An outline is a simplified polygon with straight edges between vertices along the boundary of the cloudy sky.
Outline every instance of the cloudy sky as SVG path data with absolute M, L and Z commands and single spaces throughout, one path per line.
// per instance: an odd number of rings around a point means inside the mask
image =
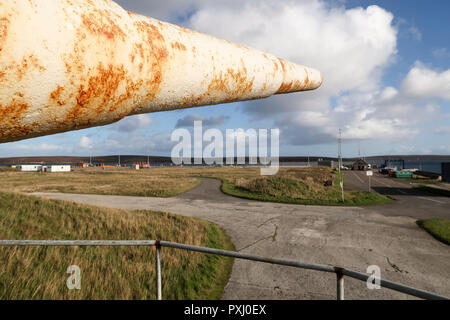
M 188 127 L 196 120 L 203 120 L 205 125 L 223 130 L 237 128 L 280 128 L 280 155 L 313 155 L 336 156 L 338 130 L 342 127 L 344 156 L 357 156 L 359 140 L 362 155 L 397 154 L 450 154 L 450 21 L 448 17 L 450 1 L 388 0 L 383 1 L 349 0 L 230 0 L 226 1 L 198 0 L 119 0 L 118 3 L 128 10 L 187 27 L 262 50 L 292 61 L 319 69 L 324 75 L 324 85 L 317 91 L 276 96 L 263 100 L 197 108 L 129 117 L 112 125 L 0 145 L 0 156 L 139 154 L 170 155 L 171 146 L 170 135 L 175 128 Z

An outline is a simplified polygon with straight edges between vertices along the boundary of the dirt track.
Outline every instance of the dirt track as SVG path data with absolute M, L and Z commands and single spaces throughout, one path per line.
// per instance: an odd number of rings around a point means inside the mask
M 362 272 L 370 265 L 380 265 L 382 278 L 444 295 L 450 296 L 450 247 L 439 242 L 415 225 L 416 219 L 399 214 L 388 216 L 391 209 L 383 211 L 391 205 L 380 207 L 327 207 L 295 205 L 260 202 L 230 197 L 221 193 L 219 180 L 203 179 L 203 183 L 195 189 L 175 198 L 152 198 L 113 196 L 36 193 L 43 197 L 68 200 L 102 206 L 131 209 L 153 209 L 202 218 L 218 224 L 227 231 L 238 251 L 265 256 L 341 266 Z M 223 299 L 336 299 L 336 275 L 241 260 L 235 260 L 230 280 L 223 294 Z M 409 299 L 410 297 L 387 289 L 368 290 L 365 283 L 347 278 L 345 284 L 345 299 Z M 427 211 L 420 213 L 416 215 L 427 215 Z

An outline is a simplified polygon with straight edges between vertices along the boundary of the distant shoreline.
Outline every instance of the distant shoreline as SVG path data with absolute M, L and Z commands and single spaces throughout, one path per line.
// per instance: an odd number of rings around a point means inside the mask
M 0 164 L 36 163 L 114 163 L 119 161 L 119 155 L 109 155 L 107 156 L 92 156 L 91 158 L 88 156 L 40 156 L 18 157 L 10 157 L 0 158 Z M 426 161 L 434 160 L 437 161 L 450 161 L 450 155 L 381 155 L 379 156 L 372 156 L 364 157 L 365 160 L 372 161 L 397 160 Z M 158 156 L 134 155 L 120 155 L 120 162 L 122 163 L 147 162 L 147 158 L 152 163 L 163 163 L 172 162 L 170 157 Z M 337 161 L 337 157 L 305 156 L 280 156 L 279 161 L 284 163 L 295 162 L 317 162 L 319 159 Z M 342 160 L 346 162 L 355 161 L 360 157 L 354 157 L 350 158 L 343 158 Z

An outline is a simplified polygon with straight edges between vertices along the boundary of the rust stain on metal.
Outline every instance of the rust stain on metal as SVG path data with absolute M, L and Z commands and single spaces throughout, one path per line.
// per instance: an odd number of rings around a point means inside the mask
M 186 51 L 187 50 L 185 45 L 179 42 L 175 42 L 171 44 L 171 46 L 173 49 L 177 49 L 182 51 Z
M 66 102 L 60 99 L 61 98 L 61 94 L 64 90 L 64 88 L 58 85 L 56 89 L 52 92 L 50 94 L 50 99 L 55 102 L 56 102 L 57 105 L 61 106 L 65 104 Z
M 68 113 L 65 119 L 65 122 L 78 122 L 84 117 L 91 118 L 93 112 L 97 115 L 103 112 L 107 103 L 115 98 L 119 83 L 125 80 L 125 71 L 123 67 L 115 67 L 112 65 L 105 67 L 100 63 L 97 67 L 97 74 L 90 77 L 86 85 L 84 84 L 80 85 L 76 99 L 77 103 L 75 107 Z
M 8 33 L 9 19 L 5 17 L 1 17 L 0 20 L 0 52 L 1 52 L 3 48 L 3 44 L 5 41 L 7 37 Z
M 138 32 L 140 32 L 142 37 L 146 40 L 144 44 L 136 44 L 139 49 L 142 59 L 146 59 L 147 64 L 151 67 L 151 73 L 146 83 L 147 87 L 147 98 L 154 99 L 159 91 L 162 78 L 163 68 L 167 61 L 169 55 L 164 38 L 158 27 L 154 26 L 154 25 L 144 21 L 135 22 Z M 144 52 L 143 45 L 145 45 L 147 48 Z M 142 71 L 142 67 L 140 64 L 140 71 Z
M 22 58 L 21 62 L 16 65 L 17 74 L 19 81 L 20 81 L 29 70 L 29 69 L 33 69 L 41 71 L 41 72 L 46 70 L 46 68 L 40 64 L 39 65 L 39 60 L 32 54 L 29 55 Z
M 339 279 L 343 278 L 344 277 L 343 272 L 344 269 L 341 267 L 333 267 L 333 268 Z
M 23 94 L 20 93 L 13 97 L 11 104 L 7 106 L 0 106 L 0 128 L 6 128 L 6 130 L 0 130 L 0 139 L 5 136 L 7 137 L 11 135 L 18 135 L 29 134 L 33 129 L 29 126 L 19 123 L 19 121 L 22 115 L 30 106 L 25 102 L 23 102 Z
M 217 91 L 226 93 L 230 100 L 232 100 L 241 95 L 244 95 L 248 93 L 252 90 L 254 79 L 254 77 L 250 80 L 247 79 L 247 71 L 244 66 L 241 70 L 237 71 L 229 68 L 226 73 L 220 72 L 219 76 L 212 80 L 208 87 L 208 91 Z
M 109 15 L 107 11 L 94 10 L 94 11 L 88 14 L 81 14 L 83 24 L 90 32 L 96 35 L 105 37 L 108 39 L 113 39 L 119 36 L 121 39 L 125 38 L 125 34 L 120 27 L 116 25 Z

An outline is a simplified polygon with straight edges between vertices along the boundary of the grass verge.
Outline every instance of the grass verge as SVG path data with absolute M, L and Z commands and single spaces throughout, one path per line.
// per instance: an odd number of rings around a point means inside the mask
M 435 238 L 440 241 L 448 245 L 450 245 L 450 220 L 438 219 L 427 219 L 425 220 L 418 220 L 417 223 L 418 225 L 429 233 Z
M 155 248 L 151 247 L 0 247 L 0 299 L 154 299 L 156 294 L 155 271 Z M 199 219 L 152 211 L 130 211 L 96 207 L 61 201 L 49 200 L 12 193 L 0 192 L 0 239 L 117 240 L 138 240 L 159 239 L 182 243 L 234 250 L 232 243 L 223 230 L 214 224 Z M 229 258 L 162 247 L 162 286 L 164 299 L 219 299 L 230 274 L 233 259 Z M 66 272 L 69 265 L 78 265 L 81 270 L 81 290 L 68 290 L 65 283 L 69 276 Z

